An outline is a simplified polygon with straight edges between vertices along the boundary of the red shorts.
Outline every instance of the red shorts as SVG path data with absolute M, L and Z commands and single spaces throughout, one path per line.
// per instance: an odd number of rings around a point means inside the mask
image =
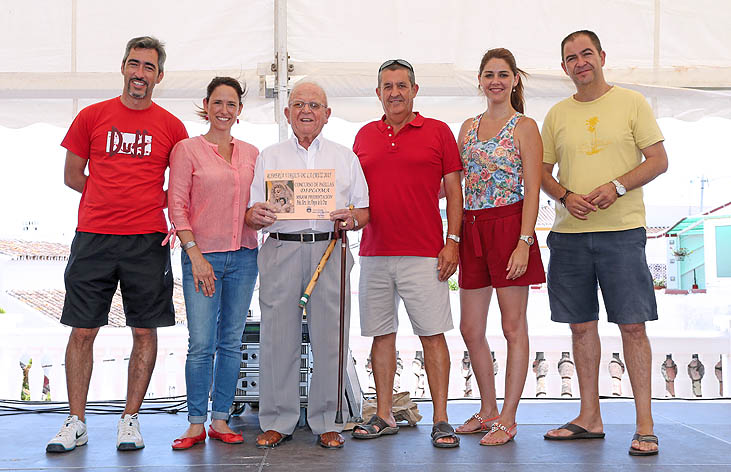
M 512 286 L 526 286 L 545 282 L 545 273 L 535 233 L 532 234 L 536 242 L 529 248 L 529 259 L 525 274 L 514 280 L 506 279 L 508 261 L 519 240 L 522 220 L 523 201 L 509 205 L 479 210 L 465 210 L 459 254 L 459 286 L 464 289 L 476 289 L 491 286 L 498 288 Z

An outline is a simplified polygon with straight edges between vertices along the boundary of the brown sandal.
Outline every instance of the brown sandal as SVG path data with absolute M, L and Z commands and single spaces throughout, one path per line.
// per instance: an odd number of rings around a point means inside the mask
M 284 442 L 292 439 L 292 435 L 284 435 L 274 430 L 269 430 L 257 436 L 256 445 L 257 448 L 273 448 Z
M 336 449 L 343 448 L 344 444 L 344 438 L 339 432 L 331 431 L 319 435 L 317 441 L 318 445 L 324 448 L 332 449 Z M 333 445 L 333 441 L 337 443 L 336 445 Z

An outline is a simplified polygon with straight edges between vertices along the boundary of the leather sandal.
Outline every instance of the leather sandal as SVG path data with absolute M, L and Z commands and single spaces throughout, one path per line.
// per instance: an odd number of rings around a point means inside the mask
M 319 435 L 317 442 L 318 445 L 324 448 L 332 449 L 336 449 L 343 448 L 344 444 L 344 438 L 339 432 L 331 431 Z
M 393 427 L 389 425 L 383 419 L 376 415 L 373 415 L 366 423 L 360 424 L 355 426 L 352 432 L 352 437 L 359 439 L 370 439 L 379 437 L 383 435 L 390 435 L 397 434 L 399 430 L 398 426 Z
M 292 435 L 284 435 L 274 430 L 268 430 L 263 433 L 257 436 L 256 445 L 257 448 L 273 448 L 285 441 L 288 441 L 292 439 Z
M 630 446 L 629 451 L 629 455 L 636 456 L 644 456 L 657 455 L 659 452 L 659 441 L 657 436 L 653 434 L 645 435 L 640 435 L 638 432 L 633 435 L 632 441 L 644 442 L 651 443 L 658 445 L 658 449 L 648 450 L 644 450 Z
M 431 441 L 433 446 L 439 448 L 454 448 L 459 446 L 460 438 L 455 433 L 450 424 L 444 421 L 440 421 L 433 425 L 431 436 Z M 451 442 L 438 441 L 444 438 L 451 438 L 455 440 Z
M 549 440 L 569 440 L 598 439 L 602 439 L 606 436 L 604 432 L 591 432 L 584 428 L 573 423 L 567 423 L 555 429 L 560 430 L 564 429 L 572 433 L 569 435 L 556 435 L 544 434 L 544 439 Z
M 466 434 L 485 433 L 489 431 L 492 424 L 495 421 L 499 418 L 499 414 L 494 417 L 485 419 L 478 413 L 474 414 L 468 419 L 464 422 L 462 426 L 464 426 L 474 419 L 476 419 L 479 423 L 480 427 L 477 429 L 467 431 L 463 430 L 455 430 L 455 434 Z

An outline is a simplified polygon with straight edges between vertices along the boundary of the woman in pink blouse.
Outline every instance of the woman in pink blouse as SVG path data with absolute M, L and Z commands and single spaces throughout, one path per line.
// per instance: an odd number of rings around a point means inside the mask
M 258 150 L 253 146 L 231 136 L 231 129 L 241 112 L 244 91 L 238 80 L 228 77 L 216 77 L 210 83 L 199 114 L 211 124 L 205 135 L 183 140 L 176 145 L 171 154 L 169 196 L 169 215 L 182 246 L 183 285 L 189 333 L 189 344 L 185 370 L 190 427 L 171 444 L 174 450 L 187 449 L 206 439 L 205 425 L 209 393 L 212 400 L 211 422 L 207 435 L 227 443 L 242 443 L 242 435 L 231 430 L 227 423 L 234 396 L 241 360 L 240 348 L 243 330 L 257 275 L 257 234 L 243 223 Z

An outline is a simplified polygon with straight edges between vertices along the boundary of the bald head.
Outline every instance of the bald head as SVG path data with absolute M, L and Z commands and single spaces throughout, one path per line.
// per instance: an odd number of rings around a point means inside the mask
M 317 82 L 308 80 L 300 80 L 295 84 L 290 93 L 289 102 L 290 105 L 295 101 L 294 96 L 300 93 L 300 89 L 309 91 L 321 95 L 320 103 L 327 106 L 327 97 L 325 92 L 323 88 Z

